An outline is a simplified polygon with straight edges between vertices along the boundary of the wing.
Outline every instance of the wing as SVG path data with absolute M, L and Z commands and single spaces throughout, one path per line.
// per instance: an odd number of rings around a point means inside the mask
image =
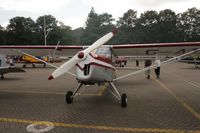
M 185 53 L 189 51 L 191 51 L 200 47 L 200 42 L 183 42 L 179 43 L 163 43 L 143 44 L 134 44 L 114 45 L 106 45 L 107 47 L 111 47 L 115 55 L 120 56 L 129 56 L 150 55 L 155 55 L 156 52 L 159 52 L 159 55 L 172 55 Z M 0 52 L 1 54 L 10 55 L 19 55 L 19 52 L 16 52 L 19 50 L 23 52 L 28 53 L 35 56 L 40 56 L 52 54 L 55 52 L 55 48 L 57 50 L 56 54 L 60 56 L 60 55 L 69 56 L 75 55 L 78 51 L 82 50 L 89 46 L 55 46 L 57 45 L 51 46 L 43 46 L 39 45 L 27 46 L 12 46 L 6 45 L 8 46 L 0 46 Z
M 22 52 L 28 53 L 35 56 L 42 56 L 52 54 L 55 52 L 55 48 L 57 50 L 56 53 L 56 55 L 63 56 L 61 55 L 70 56 L 75 55 L 77 52 L 83 49 L 88 46 L 55 46 L 57 45 L 49 46 L 43 46 L 39 45 L 27 46 L 29 45 L 24 46 L 20 45 L 21 46 L 12 46 L 6 45 L 8 46 L 0 46 L 0 52 L 1 54 L 10 55 L 19 55 L 23 54 L 21 53 Z M 18 51 L 22 51 L 20 52 Z
M 200 48 L 200 42 L 181 42 L 179 43 L 162 43 L 144 44 L 134 44 L 116 45 L 112 45 L 111 47 L 115 55 L 120 56 L 133 56 L 150 55 L 155 55 L 158 51 L 159 55 L 164 55 L 168 56 L 186 53 L 195 49 Z
M 160 63 L 162 64 L 160 64 L 161 66 L 166 65 L 172 62 L 177 61 L 182 58 L 184 57 L 200 51 L 200 48 L 197 48 L 197 49 L 190 51 L 186 53 L 182 54 L 178 56 L 176 56 L 167 60 L 166 60 Z M 113 80 L 116 81 L 130 76 L 135 75 L 139 73 L 141 73 L 145 71 L 150 69 L 154 69 L 156 66 L 156 64 L 150 66 L 137 71 L 130 73 L 120 77 L 118 77 L 115 79 Z
M 0 67 L 0 75 L 2 75 L 8 73 L 12 73 L 25 72 L 23 69 L 14 67 Z

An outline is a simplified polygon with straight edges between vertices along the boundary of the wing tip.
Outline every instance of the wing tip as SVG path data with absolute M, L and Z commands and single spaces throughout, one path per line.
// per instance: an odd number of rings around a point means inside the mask
M 51 74 L 48 79 L 49 80 L 55 79 L 54 78 Z

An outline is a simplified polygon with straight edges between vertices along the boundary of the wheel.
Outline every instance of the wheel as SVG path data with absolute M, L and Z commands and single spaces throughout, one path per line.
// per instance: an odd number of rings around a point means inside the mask
M 35 68 L 36 67 L 35 64 L 32 64 L 32 67 Z
M 23 68 L 26 68 L 26 65 L 24 63 Z
M 125 93 L 123 93 L 121 97 L 121 106 L 123 107 L 127 107 L 127 97 Z
M 4 79 L 4 75 L 1 75 L 1 79 Z
M 68 91 L 66 94 L 66 102 L 69 104 L 73 102 L 73 96 L 72 98 L 73 92 L 72 91 Z

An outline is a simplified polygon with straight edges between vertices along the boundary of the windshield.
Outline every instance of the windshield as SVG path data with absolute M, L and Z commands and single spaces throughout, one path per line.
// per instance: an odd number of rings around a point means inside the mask
M 104 56 L 111 59 L 111 52 L 110 48 L 106 47 L 100 47 L 100 49 L 99 47 L 95 53 L 97 55 Z

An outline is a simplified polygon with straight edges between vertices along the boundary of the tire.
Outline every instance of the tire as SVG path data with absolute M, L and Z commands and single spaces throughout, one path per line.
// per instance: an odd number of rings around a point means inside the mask
M 72 91 L 68 91 L 66 94 L 66 100 L 67 104 L 69 104 L 73 102 L 73 96 L 72 98 L 73 92 Z
M 121 107 L 127 107 L 127 97 L 125 93 L 123 93 L 121 97 Z
M 4 79 L 4 75 L 1 75 L 1 79 Z

